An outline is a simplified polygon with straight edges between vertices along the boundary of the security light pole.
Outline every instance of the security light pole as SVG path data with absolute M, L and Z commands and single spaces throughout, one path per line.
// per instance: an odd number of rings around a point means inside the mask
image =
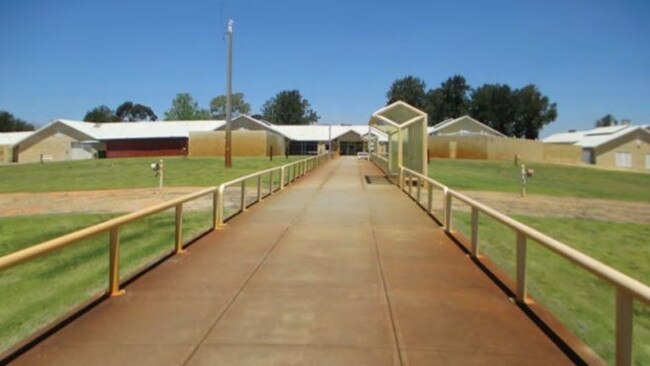
M 232 167 L 232 138 L 231 131 L 232 87 L 232 47 L 233 25 L 233 21 L 231 18 L 228 22 L 226 37 L 227 37 L 227 84 L 226 107 L 226 116 L 225 147 L 225 167 L 228 168 Z

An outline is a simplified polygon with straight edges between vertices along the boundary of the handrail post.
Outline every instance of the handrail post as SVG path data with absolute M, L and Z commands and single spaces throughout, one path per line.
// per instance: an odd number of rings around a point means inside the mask
M 408 173 L 407 177 L 408 183 L 408 193 L 409 197 L 412 197 L 412 190 L 413 174 L 409 172 Z
M 444 202 L 443 206 L 444 214 L 444 230 L 451 234 L 452 227 L 451 229 L 452 221 L 451 215 L 452 211 L 452 196 L 446 186 L 443 191 L 443 196 Z
M 629 366 L 632 364 L 633 332 L 633 299 L 628 292 L 617 286 L 616 293 L 616 362 L 616 366 Z
M 403 181 L 404 169 L 402 166 L 399 166 L 398 187 L 403 190 L 404 189 L 403 185 Z
M 108 288 L 109 296 L 112 297 L 119 296 L 125 293 L 125 291 L 120 289 L 119 266 L 120 257 L 119 238 L 119 225 L 110 229 L 109 269 L 109 290 Z
M 242 180 L 240 186 L 241 184 L 241 212 L 245 212 L 246 210 L 246 180 Z
M 175 206 L 175 254 L 180 254 L 185 252 L 182 247 L 183 242 L 182 239 L 182 223 L 183 209 L 183 205 L 184 204 L 180 203 Z
M 526 262 L 526 244 L 527 238 L 525 234 L 519 231 L 517 233 L 517 248 L 516 252 L 517 260 L 517 284 L 516 295 L 517 299 L 520 303 L 524 303 L 527 295 Z
M 262 201 L 262 197 L 261 190 L 262 184 L 261 179 L 262 177 L 260 173 L 257 178 L 257 202 L 258 202 Z
M 213 222 L 212 229 L 214 230 L 218 228 L 219 224 L 218 210 L 219 206 L 218 189 L 213 193 Z
M 421 183 L 420 179 L 421 179 L 418 175 L 417 180 L 417 186 L 416 190 L 417 200 L 418 205 L 421 205 L 420 201 L 421 199 Z
M 477 258 L 479 254 L 478 240 L 479 214 L 479 210 L 475 207 L 471 207 L 471 253 L 472 257 Z
M 225 186 L 222 185 L 218 187 L 217 194 L 217 224 L 216 229 L 223 227 L 224 223 L 224 204 L 225 198 L 224 200 L 225 192 Z
M 285 167 L 283 166 L 281 167 L 280 180 L 280 185 L 279 189 L 282 190 L 284 189 L 285 171 Z
M 429 182 L 427 182 L 427 190 L 428 188 L 427 197 L 427 211 L 430 215 L 432 212 L 432 207 L 433 189 L 432 184 Z
M 269 173 L 269 195 L 270 195 L 274 193 L 273 180 L 273 171 L 272 169 Z

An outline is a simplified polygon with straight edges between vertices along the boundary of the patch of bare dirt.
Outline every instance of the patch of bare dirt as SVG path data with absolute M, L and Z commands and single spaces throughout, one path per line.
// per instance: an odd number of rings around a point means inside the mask
M 488 206 L 508 215 L 522 215 L 544 217 L 560 217 L 590 219 L 606 221 L 650 224 L 650 203 L 638 202 L 570 197 L 557 197 L 538 195 L 527 195 L 522 198 L 519 194 L 498 192 L 472 191 L 462 191 L 462 193 Z M 442 195 L 437 193 L 434 199 L 434 209 L 440 210 L 442 206 Z M 454 205 L 454 209 L 469 211 L 466 205 L 461 203 Z

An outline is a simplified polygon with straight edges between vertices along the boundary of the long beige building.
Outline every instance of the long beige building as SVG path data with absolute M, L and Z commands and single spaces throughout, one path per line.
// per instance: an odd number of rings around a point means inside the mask
M 641 170 L 650 170 L 650 133 L 646 126 L 621 125 L 619 126 L 602 127 L 586 131 L 573 131 L 551 135 L 542 141 L 546 144 L 570 145 L 579 146 L 582 150 L 582 159 L 583 163 L 602 167 Z

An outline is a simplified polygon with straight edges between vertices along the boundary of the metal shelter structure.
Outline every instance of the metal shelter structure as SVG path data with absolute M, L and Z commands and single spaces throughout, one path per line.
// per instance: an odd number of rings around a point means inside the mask
M 424 112 L 400 100 L 393 103 L 373 113 L 369 121 L 369 125 L 378 129 L 387 134 L 388 138 L 387 154 L 386 158 L 388 163 L 387 173 L 392 176 L 398 176 L 400 169 L 400 165 L 415 171 L 427 176 L 427 114 Z

